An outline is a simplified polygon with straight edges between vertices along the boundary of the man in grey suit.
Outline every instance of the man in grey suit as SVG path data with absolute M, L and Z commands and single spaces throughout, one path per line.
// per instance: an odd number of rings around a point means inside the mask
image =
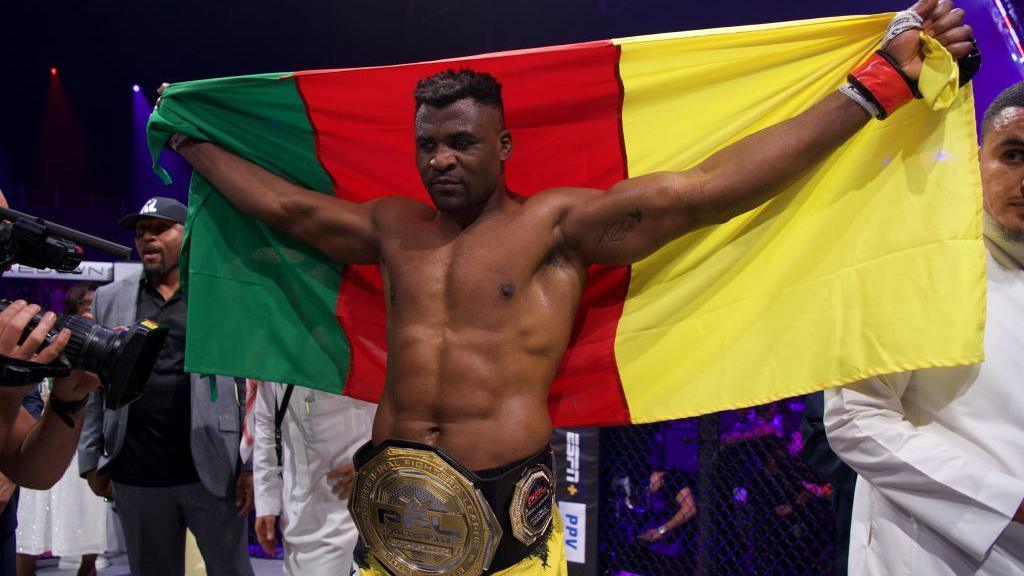
M 186 305 L 179 287 L 178 259 L 183 237 L 186 206 L 170 198 L 154 197 L 138 211 L 119 220 L 121 226 L 135 229 L 135 244 L 143 264 L 143 272 L 97 289 L 94 304 L 96 320 L 108 326 L 128 325 L 144 317 L 169 327 L 169 335 L 146 384 L 143 398 L 118 411 L 104 410 L 98 393 L 90 397 L 79 449 L 80 472 L 97 495 L 114 498 L 124 531 L 131 572 L 136 576 L 181 576 L 184 572 L 185 527 L 193 531 L 210 575 L 252 576 L 247 547 L 247 513 L 252 504 L 252 470 L 239 462 L 240 429 L 244 411 L 244 387 L 233 378 L 201 376 L 184 372 Z

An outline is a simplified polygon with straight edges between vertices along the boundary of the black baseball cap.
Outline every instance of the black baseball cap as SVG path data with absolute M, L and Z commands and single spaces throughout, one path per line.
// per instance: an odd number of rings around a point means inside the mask
M 180 202 L 172 198 L 164 197 L 153 197 L 146 201 L 137 213 L 131 213 L 121 218 L 118 222 L 119 226 L 126 228 L 133 229 L 139 220 L 145 218 L 156 218 L 184 224 L 187 213 L 187 207 Z

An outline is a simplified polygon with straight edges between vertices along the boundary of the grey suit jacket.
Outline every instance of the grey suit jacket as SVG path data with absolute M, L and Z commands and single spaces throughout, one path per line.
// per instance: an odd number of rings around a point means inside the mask
M 229 377 L 209 377 L 191 374 L 191 450 L 194 463 L 202 483 L 214 496 L 227 497 L 234 495 L 235 481 L 240 468 L 239 450 L 242 422 L 245 410 L 244 384 Z M 130 406 L 114 411 L 104 409 L 101 395 L 98 391 L 91 394 L 88 401 L 78 448 L 79 470 L 82 476 L 94 469 L 104 472 L 123 447 Z M 140 282 L 142 277 L 140 273 L 99 288 L 95 294 L 94 313 L 97 321 L 107 327 L 132 325 L 135 321 Z M 211 386 L 216 386 L 216 394 L 212 393 Z

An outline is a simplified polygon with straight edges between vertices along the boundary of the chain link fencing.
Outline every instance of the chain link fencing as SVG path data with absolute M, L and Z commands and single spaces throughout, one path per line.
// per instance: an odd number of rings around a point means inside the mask
M 803 398 L 795 398 L 751 408 L 655 424 L 608 428 L 601 431 L 599 552 L 601 574 L 608 576 L 650 576 L 727 575 L 793 576 L 833 574 L 835 566 L 835 527 L 831 504 L 831 487 L 817 477 L 800 455 Z

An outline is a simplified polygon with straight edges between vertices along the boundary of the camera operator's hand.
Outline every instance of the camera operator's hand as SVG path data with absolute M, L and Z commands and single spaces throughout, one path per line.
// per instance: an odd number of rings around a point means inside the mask
M 109 474 L 100 474 L 96 468 L 87 472 L 86 477 L 88 483 L 91 490 L 96 496 L 109 500 L 113 500 L 113 493 L 112 489 L 111 478 Z
M 100 382 L 97 376 L 93 373 L 82 370 L 73 370 L 69 376 L 54 379 L 52 393 L 58 400 L 66 402 L 78 402 L 84 399 L 92 391 L 99 387 Z
M 62 330 L 52 343 L 41 350 L 39 348 L 48 333 L 53 327 L 57 317 L 53 312 L 46 312 L 40 322 L 25 339 L 21 341 L 25 328 L 35 315 L 41 311 L 40 307 L 34 304 L 28 304 L 23 300 L 18 300 L 9 304 L 0 314 L 0 354 L 13 358 L 46 364 L 51 362 L 57 358 L 69 341 L 70 331 L 66 329 Z

